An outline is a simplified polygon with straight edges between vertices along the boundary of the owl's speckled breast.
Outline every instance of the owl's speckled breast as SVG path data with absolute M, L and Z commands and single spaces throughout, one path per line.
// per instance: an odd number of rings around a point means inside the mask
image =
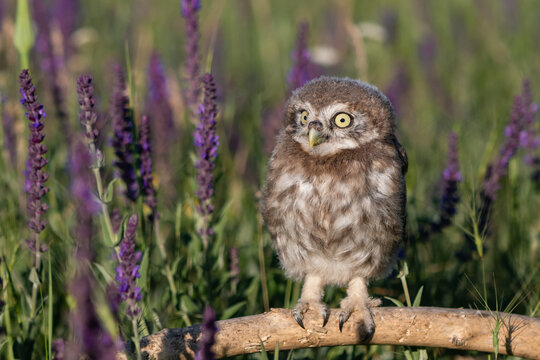
M 394 257 L 390 254 L 396 247 L 388 244 L 396 241 L 385 236 L 385 217 L 384 203 L 390 188 L 388 183 L 392 181 L 393 170 L 380 172 L 361 173 L 360 168 L 355 171 L 356 164 L 349 164 L 348 169 L 339 175 L 328 173 L 309 175 L 301 168 L 290 168 L 276 176 L 274 185 L 267 190 L 265 206 L 265 220 L 274 239 L 274 244 L 287 275 L 299 279 L 310 273 L 320 274 L 330 283 L 343 285 L 356 276 L 371 278 L 383 275 L 391 264 L 387 259 Z

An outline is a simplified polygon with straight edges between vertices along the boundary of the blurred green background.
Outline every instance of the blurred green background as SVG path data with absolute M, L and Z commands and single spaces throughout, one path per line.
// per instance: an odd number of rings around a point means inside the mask
M 372 83 L 391 98 L 398 114 L 398 137 L 409 155 L 409 171 L 407 175 L 409 242 L 393 276 L 373 283 L 370 290 L 375 297 L 389 296 L 405 303 L 402 280 L 396 276 L 408 265 L 406 283 L 413 298 L 422 287 L 421 305 L 506 310 L 538 317 L 540 312 L 540 184 L 519 151 L 511 162 L 489 217 L 490 231 L 483 239 L 486 254 L 481 258 L 466 240 L 486 168 L 498 155 L 515 96 L 521 92 L 522 79 L 529 78 L 535 100 L 540 92 L 540 1 L 369 1 L 203 0 L 199 14 L 201 67 L 215 76 L 218 93 L 218 133 L 220 141 L 216 180 L 214 229 L 217 233 L 206 254 L 197 233 L 193 132 L 196 120 L 188 114 L 182 94 L 187 85 L 185 73 L 185 25 L 178 0 L 74 0 L 79 7 L 73 18 L 75 26 L 67 41 L 71 50 L 58 76 L 72 129 L 79 130 L 76 78 L 83 73 L 92 73 L 103 122 L 104 180 L 111 181 L 113 154 L 106 140 L 111 136 L 107 122 L 114 64 L 130 65 L 132 98 L 136 124 L 144 112 L 148 91 L 148 63 L 153 50 L 161 55 L 166 71 L 177 136 L 175 145 L 170 150 L 171 184 L 159 183 L 158 194 L 161 228 L 178 291 L 172 294 L 162 273 L 163 263 L 150 235 L 141 230 L 136 242 L 147 258 L 141 285 L 144 295 L 143 335 L 168 327 L 180 327 L 200 322 L 205 304 L 213 306 L 221 319 L 264 312 L 266 292 L 269 307 L 294 306 L 301 286 L 285 279 L 258 214 L 258 203 L 276 122 L 290 91 L 287 80 L 300 21 L 309 23 L 309 51 L 321 74 L 358 78 Z M 30 334 L 23 332 L 25 290 L 30 288 L 31 255 L 23 243 L 27 237 L 23 174 L 28 131 L 19 100 L 17 76 L 21 69 L 13 43 L 15 1 L 3 0 L 1 5 L 2 29 L 0 40 L 0 90 L 5 99 L 2 111 L 15 118 L 18 160 L 12 164 L 5 147 L 0 165 L 0 255 L 11 277 L 3 283 L 2 296 L 11 309 L 11 315 L 1 315 L 0 322 L 5 329 L 6 316 L 11 316 L 11 337 L 16 356 L 37 359 L 47 336 L 70 338 L 68 316 L 73 304 L 66 286 L 75 270 L 72 254 L 76 242 L 70 231 L 75 223 L 66 162 L 69 149 L 65 133 L 55 113 L 48 75 L 40 68 L 44 55 L 34 48 L 29 63 L 39 98 L 48 113 L 45 124 L 50 193 L 47 197 L 49 225 L 42 237 L 50 247 L 54 294 L 54 329 L 37 328 Z M 460 167 L 464 180 L 459 187 L 461 198 L 454 222 L 439 234 L 421 238 L 418 224 L 437 220 L 442 174 L 446 164 L 447 138 L 451 130 L 458 134 Z M 419 350 L 385 346 L 357 346 L 294 351 L 294 359 L 404 358 L 408 355 L 421 356 Z M 98 230 L 94 240 L 98 255 L 94 268 L 100 292 L 114 276 L 114 264 Z M 125 205 L 118 190 L 109 208 L 119 208 L 124 216 L 142 210 Z M 324 301 L 336 308 L 345 291 L 328 287 Z M 429 357 L 449 358 L 472 353 L 429 348 Z M 238 250 L 240 272 L 230 271 L 232 247 Z M 53 43 L 58 40 L 57 14 L 49 15 Z M 7 353 L 6 334 L 0 334 L 0 357 Z M 33 344 L 33 351 L 23 352 L 24 345 Z M 48 285 L 48 275 L 43 271 L 44 290 Z M 467 260 L 455 255 L 469 251 Z M 383 306 L 394 306 L 393 302 L 384 300 Z M 55 4 L 41 0 L 49 9 Z M 257 353 L 246 358 L 261 358 Z M 265 287 L 260 274 L 265 273 Z

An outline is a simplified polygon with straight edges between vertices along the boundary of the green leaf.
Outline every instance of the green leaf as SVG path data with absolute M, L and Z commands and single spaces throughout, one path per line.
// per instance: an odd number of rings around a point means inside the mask
M 289 353 L 286 360 L 291 360 L 293 359 L 294 349 L 291 349 L 289 352 Z
M 52 274 L 51 257 L 51 253 L 49 250 L 48 255 L 48 306 L 47 323 L 48 351 L 52 356 L 52 348 L 53 326 L 53 295 Z
M 226 309 L 222 312 L 221 319 L 228 319 L 232 317 L 238 310 L 246 304 L 246 301 L 242 301 Z
M 268 360 L 268 355 L 264 346 L 264 344 L 261 338 L 259 337 L 260 342 L 261 346 L 261 359 L 264 360 Z
M 405 305 L 401 302 L 398 300 L 391 297 L 385 296 L 384 298 L 394 303 L 396 306 L 401 307 L 405 307 Z
M 423 286 L 421 286 L 421 287 L 417 293 L 417 294 L 413 302 L 412 306 L 415 307 L 420 306 L 423 290 Z
M 171 271 L 173 275 L 176 274 L 178 266 L 181 260 L 180 256 L 179 258 L 178 256 L 173 263 L 171 270 Z
M 14 35 L 14 44 L 21 57 L 21 67 L 24 69 L 28 69 L 29 65 L 29 53 L 35 42 L 35 38 L 28 4 L 28 0 L 17 0 L 17 5 Z
M 107 284 L 112 282 L 114 281 L 113 277 L 105 267 L 98 263 L 94 263 L 93 265 L 99 272 Z
M 107 186 L 107 188 L 104 194 L 103 195 L 103 199 L 100 199 L 104 202 L 107 203 L 111 202 L 114 194 L 114 188 L 117 181 L 118 183 L 119 179 L 120 178 L 114 178 Z
M 277 342 L 275 343 L 274 356 L 274 360 L 279 360 L 279 342 Z
M 149 261 L 149 248 L 147 248 L 144 252 L 140 267 L 140 279 L 138 280 L 138 284 L 141 288 L 141 290 L 146 290 L 147 284 L 148 273 Z
M 174 225 L 175 231 L 175 235 L 177 239 L 179 239 L 181 234 L 182 216 L 182 209 L 183 203 L 181 202 L 180 201 L 177 205 L 175 215 L 175 227 Z
M 39 277 L 35 268 L 32 268 L 29 276 L 29 280 L 30 280 L 32 284 L 40 285 L 41 281 L 40 283 Z
M 198 306 L 192 301 L 190 297 L 184 294 L 184 295 L 181 296 L 181 306 L 184 311 L 188 313 L 197 313 L 199 310 Z

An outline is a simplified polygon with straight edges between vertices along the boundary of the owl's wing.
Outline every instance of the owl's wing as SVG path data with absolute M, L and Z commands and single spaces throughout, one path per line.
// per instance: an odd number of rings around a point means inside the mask
M 397 151 L 397 154 L 401 163 L 401 170 L 403 175 L 405 175 L 408 169 L 408 158 L 405 150 L 403 146 L 398 142 L 397 138 L 393 135 L 391 140 L 393 144 Z

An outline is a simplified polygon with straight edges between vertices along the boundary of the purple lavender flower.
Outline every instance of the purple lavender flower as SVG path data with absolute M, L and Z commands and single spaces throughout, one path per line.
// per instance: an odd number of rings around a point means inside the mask
M 69 144 L 72 138 L 70 124 L 65 106 L 63 87 L 58 76 L 65 63 L 63 57 L 58 55 L 58 49 L 54 49 L 51 39 L 51 33 L 50 20 L 52 16 L 51 12 L 45 1 L 39 0 L 33 0 L 33 10 L 34 19 L 37 25 L 37 30 L 36 49 L 40 54 L 40 66 L 47 79 L 52 97 L 56 114 L 65 135 L 66 142 Z
M 119 209 L 114 207 L 111 213 L 111 219 L 113 230 L 116 234 L 119 231 L 122 224 L 122 219 L 123 221 L 122 215 Z
M 535 128 L 535 121 L 538 110 L 538 104 L 534 103 L 529 80 L 525 79 L 523 83 L 522 97 L 523 101 L 523 117 L 522 128 L 519 135 L 519 146 L 526 151 L 525 162 L 530 165 L 534 165 L 536 148 L 540 147 L 540 136 Z
M 99 135 L 99 131 L 96 127 L 98 116 L 95 106 L 94 89 L 92 84 L 93 78 L 89 75 L 82 75 L 77 80 L 77 85 L 78 101 L 80 109 L 79 113 L 79 117 L 81 124 L 84 128 L 86 141 L 91 153 L 95 160 L 94 166 L 102 167 L 102 165 L 99 160 L 102 160 L 102 156 L 100 150 L 97 149 L 96 144 Z
M 80 5 L 78 0 L 56 0 L 56 3 L 54 7 L 53 13 L 62 34 L 63 46 L 63 51 L 66 58 L 73 52 L 72 46 L 70 46 L 70 38 L 73 32 L 75 31 L 79 13 L 79 9 Z
M 204 85 L 204 101 L 199 107 L 200 121 L 194 134 L 194 145 L 196 146 L 199 159 L 196 163 L 198 188 L 195 195 L 200 199 L 200 203 L 197 209 L 203 218 L 203 225 L 200 232 L 206 244 L 208 237 L 212 235 L 212 230 L 209 224 L 210 217 L 214 209 L 212 202 L 212 197 L 214 193 L 213 182 L 213 171 L 215 167 L 215 161 L 219 144 L 218 137 L 215 132 L 217 109 L 215 103 L 216 95 L 216 89 L 212 75 L 207 73 L 204 77 L 203 81 Z
M 120 176 L 124 182 L 126 187 L 125 192 L 127 198 L 134 202 L 137 198 L 139 192 L 135 167 L 135 157 L 136 145 L 134 141 L 134 127 L 132 113 L 130 107 L 128 95 L 126 93 L 126 85 L 124 73 L 120 66 L 115 66 L 115 73 L 116 80 L 111 101 L 111 116 L 114 135 L 112 142 L 117 159 L 114 163 Z
M 211 360 L 215 359 L 215 355 L 211 347 L 215 344 L 215 337 L 218 330 L 216 325 L 215 312 L 211 307 L 207 306 L 205 309 L 203 316 L 202 333 L 202 337 L 199 343 L 199 349 L 196 355 L 195 360 Z
M 198 45 L 199 35 L 197 13 L 200 10 L 201 6 L 200 0 L 181 0 L 182 15 L 186 20 L 186 43 L 185 47 L 186 53 L 186 69 L 187 79 L 189 83 L 189 87 L 186 96 L 188 106 L 195 112 L 199 99 L 200 93 L 199 56 Z
M 460 199 L 457 186 L 462 180 L 462 176 L 459 170 L 458 150 L 457 139 L 457 134 L 453 132 L 449 134 L 448 143 L 449 148 L 447 165 L 443 173 L 443 192 L 440 205 L 440 218 L 439 223 L 441 227 L 445 227 L 449 225 L 453 216 L 456 214 L 456 205 Z
M 52 350 L 54 354 L 52 360 L 64 360 L 65 358 L 65 343 L 63 339 L 59 338 L 54 340 L 52 346 Z
M 119 349 L 119 345 L 114 342 L 103 326 L 97 313 L 93 299 L 94 287 L 95 285 L 87 262 L 81 262 L 81 267 L 77 276 L 71 281 L 70 291 L 76 302 L 76 307 L 71 315 L 71 320 L 73 332 L 77 341 L 74 348 L 70 349 L 70 358 L 79 358 L 83 354 L 89 359 L 95 359 L 114 360 Z
M 2 119 L 4 142 L 4 147 L 8 152 L 11 165 L 15 167 L 17 163 L 16 140 L 16 135 L 14 131 L 14 121 L 13 117 L 5 108 L 6 97 L 2 95 L 1 99 L 2 115 Z
M 127 315 L 132 319 L 139 315 L 140 311 L 137 302 L 142 300 L 141 288 L 136 285 L 136 280 L 140 278 L 139 267 L 139 262 L 142 256 L 141 252 L 135 252 L 135 239 L 138 223 L 138 219 L 137 215 L 133 215 L 129 218 L 124 235 L 120 244 L 119 263 L 116 269 L 116 279 L 118 282 L 118 291 L 120 292 L 122 300 L 127 304 Z
M 140 159 L 142 186 L 141 191 L 145 204 L 150 208 L 151 212 L 149 218 L 151 222 L 158 218 L 156 192 L 153 184 L 152 167 L 152 158 L 151 160 L 152 149 L 150 129 L 150 123 L 148 118 L 145 114 L 141 119 L 139 141 Z
M 514 99 L 513 107 L 508 126 L 505 129 L 505 141 L 499 151 L 499 155 L 488 167 L 484 180 L 482 192 L 482 196 L 492 201 L 496 200 L 496 194 L 500 186 L 500 179 L 507 173 L 507 169 L 509 162 L 518 149 L 520 142 L 520 134 L 522 127 L 522 119 L 525 113 L 523 100 L 522 96 L 518 95 Z
M 93 230 L 93 219 L 100 210 L 100 205 L 97 201 L 92 190 L 92 174 L 90 170 L 92 163 L 92 158 L 87 148 L 81 141 L 76 141 L 73 147 L 70 162 L 72 178 L 71 191 L 77 204 L 76 211 L 77 224 L 75 230 L 78 247 L 78 251 L 77 255 L 79 259 L 93 259 L 93 255 L 91 249 L 91 241 Z
M 392 105 L 397 116 L 402 116 L 402 103 L 408 92 L 410 87 L 410 81 L 409 76 L 406 71 L 405 66 L 402 65 L 398 66 L 392 79 L 385 92 Z
M 122 300 L 122 298 L 117 286 L 112 282 L 107 285 L 106 290 L 106 296 L 108 304 L 112 314 L 117 321 L 118 323 L 119 319 L 119 310 Z
M 46 227 L 46 222 L 43 217 L 48 209 L 48 205 L 42 201 L 43 196 L 50 190 L 45 185 L 48 175 L 43 168 L 47 165 L 48 161 L 43 157 L 47 151 L 46 146 L 42 144 L 44 137 L 42 131 L 44 126 L 41 121 L 46 115 L 42 106 L 37 100 L 34 87 L 30 76 L 28 70 L 23 70 L 19 76 L 20 92 L 22 96 L 21 103 L 27 111 L 25 115 L 30 122 L 29 127 L 30 131 L 28 153 L 26 178 L 27 204 L 27 211 L 30 218 L 28 225 L 31 230 L 39 237 L 40 232 Z
M 170 148 L 175 142 L 177 135 L 173 118 L 173 114 L 169 99 L 169 91 L 164 67 L 157 52 L 153 52 L 148 70 L 149 78 L 149 94 L 146 108 L 146 112 L 152 115 L 151 131 L 152 135 L 152 142 L 155 150 L 156 172 L 160 175 L 161 183 L 164 184 L 166 196 L 174 199 L 174 188 L 171 184 Z
M 462 176 L 459 167 L 457 137 L 457 133 L 451 132 L 448 138 L 448 158 L 446 166 L 442 174 L 442 193 L 439 206 L 439 219 L 435 221 L 432 220 L 419 223 L 419 230 L 420 238 L 427 240 L 430 236 L 441 232 L 446 226 L 450 225 L 452 217 L 456 214 L 456 206 L 460 199 L 458 191 L 458 183 L 462 181 Z
M 296 46 L 292 53 L 293 65 L 288 77 L 289 86 L 291 91 L 300 87 L 316 76 L 317 70 L 311 60 L 310 53 L 307 46 L 309 31 L 309 26 L 307 22 L 302 22 L 298 25 L 298 29 L 296 42 Z

